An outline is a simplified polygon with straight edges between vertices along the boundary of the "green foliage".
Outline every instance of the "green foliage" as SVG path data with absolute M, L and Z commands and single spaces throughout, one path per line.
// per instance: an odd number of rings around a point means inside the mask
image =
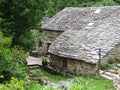
M 47 2 L 43 0 L 5 0 L 1 2 L 0 3 L 0 18 L 2 19 L 0 23 L 1 29 L 2 27 L 1 31 L 7 36 L 9 36 L 13 38 L 12 45 L 13 46 L 19 45 L 23 47 L 24 49 L 24 50 L 28 51 L 32 51 L 33 50 L 35 46 L 34 44 L 34 40 L 30 32 L 31 28 L 37 26 L 35 25 L 40 25 L 40 21 L 42 17 L 44 14 L 44 12 Z
M 120 0 L 112 0 L 115 2 L 119 4 L 120 4 Z
M 19 63 L 18 60 L 22 59 L 24 58 L 25 60 L 25 56 L 23 56 L 27 54 L 26 53 L 19 49 L 15 48 L 11 50 L 10 48 L 9 50 L 9 47 L 11 43 L 11 41 L 12 39 L 8 37 L 4 37 L 2 33 L 0 31 L 0 41 L 1 39 L 0 46 L 0 76 L 2 76 L 0 79 L 0 83 L 2 83 L 10 80 L 12 76 L 19 78 L 24 79 L 25 75 L 26 76 L 24 72 L 25 68 L 26 69 L 24 65 Z M 16 59 L 16 55 L 20 55 L 22 56 L 17 56 L 17 57 Z M 13 51 L 14 50 L 16 51 Z
M 9 88 L 9 90 L 25 90 L 26 85 L 27 87 L 27 82 L 23 81 L 24 80 L 19 80 L 16 78 L 12 77 L 10 81 L 11 82 L 5 85 L 5 86 Z
M 33 49 L 34 51 L 35 47 L 35 43 L 34 39 L 32 35 L 29 31 L 25 31 L 23 34 L 18 37 L 18 39 L 14 40 L 17 42 L 17 40 L 20 42 L 16 43 L 21 46 L 22 46 L 25 51 L 32 52 Z M 16 45 L 15 43 L 14 45 Z
M 101 70 L 105 70 L 109 68 L 108 67 L 106 64 L 102 64 L 101 66 Z
M 35 83 L 31 83 L 26 81 L 27 79 L 27 78 L 24 80 L 20 80 L 16 78 L 12 77 L 9 83 L 5 84 L 0 84 L 0 90 L 55 90 L 50 86 L 46 86 L 44 87 L 39 84 Z
M 110 58 L 107 63 L 109 64 L 113 64 L 117 61 L 113 58 Z
M 29 53 L 27 53 L 23 50 L 24 49 L 18 46 L 15 46 L 15 47 L 11 49 L 13 58 L 16 60 L 14 61 L 17 61 L 22 64 L 26 64 L 27 62 L 26 61 L 26 57 L 28 57 Z
M 44 41 L 45 37 L 45 34 L 40 32 L 40 31 L 36 29 L 32 29 L 31 32 L 33 37 L 36 42 L 42 41 L 40 42 Z
M 43 87 L 39 84 L 33 83 L 29 85 L 27 89 L 28 90 L 44 90 L 42 89 Z
M 47 57 L 43 56 L 42 58 L 42 62 L 47 62 Z
M 97 4 L 91 5 L 94 6 L 114 6 L 119 4 L 117 3 L 113 0 L 102 0 L 102 1 L 95 3 Z
M 43 42 L 45 39 L 45 34 L 40 32 L 40 31 L 36 29 L 32 29 L 31 32 L 35 42 L 36 49 L 39 48 L 39 47 L 42 41 Z
M 86 82 L 88 82 L 81 78 L 74 78 L 74 79 L 71 86 L 70 85 L 69 90 L 88 90 L 88 86 Z
M 12 38 L 7 37 L 3 37 L 3 33 L 1 31 L 0 34 L 0 48 L 5 47 L 6 48 L 10 47 L 12 39 Z
M 26 79 L 27 81 L 27 77 L 26 76 L 25 80 L 20 80 L 16 78 L 12 77 L 9 83 L 5 84 L 0 84 L 0 90 L 26 90 L 26 89 L 29 84 L 29 83 L 25 81 Z

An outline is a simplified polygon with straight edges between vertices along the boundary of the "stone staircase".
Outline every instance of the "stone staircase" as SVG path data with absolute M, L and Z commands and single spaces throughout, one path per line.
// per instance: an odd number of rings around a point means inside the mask
M 99 70 L 99 76 L 100 76 L 106 79 L 113 80 L 116 78 L 119 78 L 120 76 L 120 64 L 115 64 L 117 65 L 111 65 L 108 70 L 104 70 L 103 72 L 103 70 Z

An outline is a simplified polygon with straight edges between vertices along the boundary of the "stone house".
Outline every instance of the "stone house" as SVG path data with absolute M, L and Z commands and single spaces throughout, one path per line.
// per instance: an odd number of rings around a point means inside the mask
M 45 42 L 47 43 L 51 43 L 46 47 L 50 50 L 46 49 L 50 54 L 50 61 L 54 64 L 59 65 L 68 69 L 72 72 L 77 74 L 78 75 L 82 74 L 83 75 L 95 74 L 98 70 L 99 66 L 99 60 L 101 60 L 101 64 L 106 62 L 111 58 L 115 58 L 120 59 L 120 32 L 120 7 L 118 6 L 114 6 L 110 7 L 95 7 L 79 8 L 67 7 L 51 18 L 42 25 L 41 31 L 46 33 L 46 37 Z

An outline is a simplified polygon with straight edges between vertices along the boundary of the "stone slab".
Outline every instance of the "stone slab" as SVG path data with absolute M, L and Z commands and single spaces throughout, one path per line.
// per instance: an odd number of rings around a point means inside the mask
M 38 58 L 30 56 L 26 58 L 27 62 L 28 67 L 29 66 L 38 65 L 42 66 L 42 59 L 40 58 Z
M 109 76 L 112 77 L 117 77 L 119 75 L 115 74 L 114 74 L 110 72 L 104 72 L 104 74 Z
M 120 68 L 120 64 L 116 64 L 118 65 L 116 66 Z
M 113 73 L 117 71 L 113 69 L 109 69 L 111 70 L 109 70 L 107 71 Z
M 113 78 L 109 76 L 102 74 L 104 75 L 99 75 L 102 77 L 109 80 L 113 80 Z

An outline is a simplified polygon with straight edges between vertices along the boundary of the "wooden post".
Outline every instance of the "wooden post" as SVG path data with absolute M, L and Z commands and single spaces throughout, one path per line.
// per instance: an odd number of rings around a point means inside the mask
M 99 73 L 101 62 L 101 48 L 99 48 L 99 54 L 98 52 L 99 57 L 98 66 L 98 75 Z

